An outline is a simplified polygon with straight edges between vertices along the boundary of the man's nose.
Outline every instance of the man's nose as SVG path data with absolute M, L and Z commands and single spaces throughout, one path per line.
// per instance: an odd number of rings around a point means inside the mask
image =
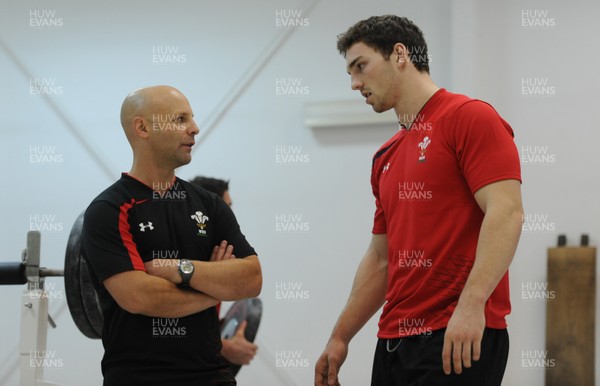
M 188 127 L 188 130 L 189 134 L 194 135 L 194 136 L 198 134 L 199 134 L 199 128 L 196 123 L 195 120 L 192 120 L 192 124 Z
M 361 81 L 353 77 L 352 79 L 351 77 L 351 86 L 352 90 L 359 90 L 361 89 L 363 85 Z

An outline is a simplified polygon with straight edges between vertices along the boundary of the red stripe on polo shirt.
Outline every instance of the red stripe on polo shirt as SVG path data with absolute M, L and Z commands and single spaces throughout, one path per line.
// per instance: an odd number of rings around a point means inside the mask
M 136 204 L 142 203 L 148 200 L 144 200 L 136 202 L 133 198 L 130 203 L 125 203 L 120 206 L 119 223 L 119 231 L 123 242 L 127 249 L 132 263 L 135 270 L 140 270 L 146 272 L 146 269 L 143 261 L 137 250 L 137 246 L 133 240 L 133 237 L 130 231 L 130 226 L 128 222 L 128 211 Z

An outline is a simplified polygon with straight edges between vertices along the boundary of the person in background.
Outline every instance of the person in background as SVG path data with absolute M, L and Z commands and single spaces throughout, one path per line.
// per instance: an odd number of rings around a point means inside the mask
M 231 197 L 229 193 L 229 182 L 221 179 L 201 176 L 197 176 L 193 180 L 189 181 L 200 186 L 205 189 L 216 194 L 221 198 L 231 207 L 233 203 Z

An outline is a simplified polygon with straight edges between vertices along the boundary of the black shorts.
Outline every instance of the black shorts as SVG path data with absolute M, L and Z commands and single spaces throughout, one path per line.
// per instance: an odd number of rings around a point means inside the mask
M 483 336 L 480 359 L 472 362 L 472 368 L 463 368 L 460 375 L 453 373 L 447 375 L 443 372 L 442 363 L 442 351 L 444 340 L 445 329 L 433 331 L 429 334 L 397 339 L 378 339 L 374 360 L 371 386 L 435 386 L 439 385 L 448 386 L 500 386 L 502 381 L 508 357 L 509 341 L 507 329 L 493 329 L 485 328 Z

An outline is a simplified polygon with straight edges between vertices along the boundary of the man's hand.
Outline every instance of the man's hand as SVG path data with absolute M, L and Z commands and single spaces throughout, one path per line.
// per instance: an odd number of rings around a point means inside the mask
M 233 337 L 229 339 L 223 339 L 222 342 L 223 345 L 221 353 L 228 361 L 236 365 L 245 365 L 249 364 L 256 354 L 258 346 L 251 342 L 247 341 L 244 335 L 247 324 L 247 321 L 243 321 Z
M 223 240 L 220 244 L 215 246 L 211 256 L 210 261 L 219 261 L 236 258 L 233 254 L 233 245 L 227 245 L 227 241 Z
M 318 360 L 315 367 L 315 386 L 339 386 L 340 384 L 338 377 L 339 370 L 345 360 L 348 353 L 348 344 L 344 343 L 343 341 L 332 338 L 328 343 L 324 351 Z
M 480 359 L 481 345 L 485 324 L 484 306 L 461 306 L 460 301 L 448 323 L 445 333 L 443 349 L 442 351 L 443 369 L 446 375 L 451 374 L 453 364 L 455 374 L 461 374 L 463 368 L 471 368 L 472 362 Z

